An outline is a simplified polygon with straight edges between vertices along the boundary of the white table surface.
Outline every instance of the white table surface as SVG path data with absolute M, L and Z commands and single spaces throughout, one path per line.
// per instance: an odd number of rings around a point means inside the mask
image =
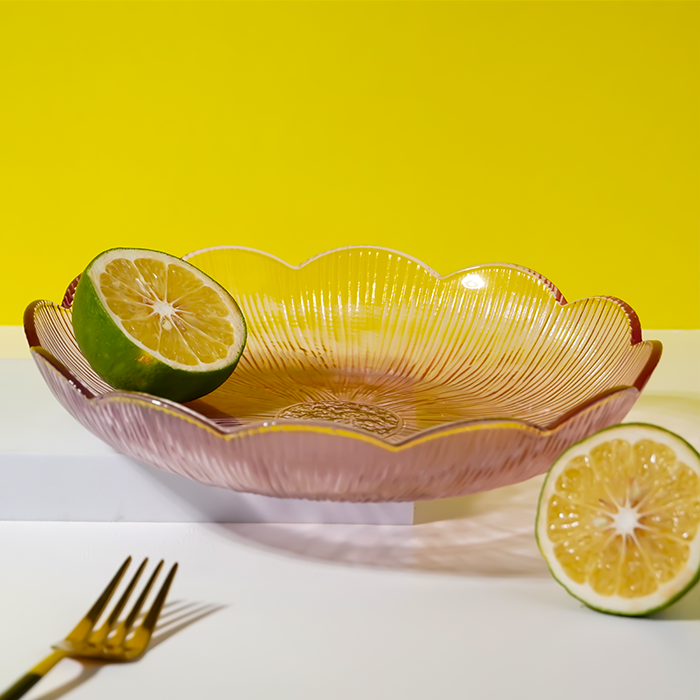
M 696 697 L 700 684 L 700 588 L 654 619 L 627 619 L 599 614 L 584 608 L 551 580 L 533 545 L 531 532 L 507 533 L 485 545 L 460 543 L 459 521 L 415 527 L 393 526 L 292 525 L 1 523 L 0 598 L 0 687 L 10 683 L 46 653 L 48 643 L 62 637 L 86 610 L 125 555 L 161 557 L 181 563 L 155 647 L 134 665 L 86 667 L 67 658 L 25 697 L 52 700 L 66 695 L 76 700 L 281 698 L 328 699 L 383 698 L 501 699 L 527 697 L 562 700 L 630 698 L 650 700 Z M 206 612 L 202 618 L 168 636 L 179 625 Z
M 540 479 L 436 507 L 447 520 L 412 526 L 182 523 L 68 523 L 0 522 L 0 689 L 11 683 L 47 653 L 50 643 L 62 637 L 80 618 L 127 554 L 181 563 L 154 646 L 141 661 L 126 666 L 96 666 L 65 659 L 25 697 L 29 700 L 205 699 L 435 699 L 506 700 L 535 697 L 541 700 L 681 699 L 698 696 L 700 689 L 700 586 L 664 612 L 648 619 L 627 619 L 595 613 L 568 596 L 550 576 L 533 540 L 534 511 Z M 628 418 L 666 425 L 700 447 L 700 398 L 696 376 L 685 373 L 674 381 L 672 354 Z

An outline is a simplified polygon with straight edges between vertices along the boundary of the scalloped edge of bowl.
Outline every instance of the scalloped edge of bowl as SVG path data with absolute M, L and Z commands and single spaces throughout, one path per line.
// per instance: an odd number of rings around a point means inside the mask
M 397 443 L 393 444 L 369 432 L 357 428 L 319 421 L 264 420 L 224 429 L 208 418 L 185 405 L 147 394 L 115 390 L 103 395 L 94 394 L 55 357 L 41 345 L 34 324 L 34 311 L 38 304 L 60 305 L 48 300 L 35 300 L 28 305 L 24 313 L 24 330 L 33 360 L 47 362 L 76 390 L 85 398 L 99 403 L 114 398 L 120 400 L 127 399 L 148 405 L 151 410 L 162 410 L 180 415 L 180 417 L 227 439 L 237 435 L 268 430 L 278 431 L 282 426 L 342 435 L 366 440 L 391 450 L 404 449 L 416 443 L 464 430 L 485 429 L 501 426 L 533 431 L 544 436 L 557 431 L 574 417 L 615 396 L 632 390 L 640 394 L 661 358 L 663 344 L 656 340 L 644 341 L 638 316 L 630 305 L 616 297 L 604 295 L 584 298 L 568 302 L 559 288 L 543 275 L 529 268 L 511 263 L 483 263 L 459 269 L 446 275 L 440 275 L 425 263 L 411 255 L 387 247 L 360 245 L 334 248 L 315 255 L 298 265 L 292 265 L 272 254 L 250 247 L 230 245 L 222 245 L 198 249 L 181 257 L 188 260 L 202 253 L 218 250 L 243 250 L 272 259 L 291 269 L 300 269 L 324 257 L 346 250 L 382 250 L 411 260 L 437 279 L 447 279 L 486 267 L 494 267 L 514 269 L 524 272 L 539 281 L 561 306 L 595 298 L 608 300 L 623 310 L 628 320 L 631 346 L 643 343 L 651 345 L 651 354 L 633 385 L 613 387 L 584 401 L 551 423 L 542 426 L 511 418 L 495 418 L 451 422 L 423 430 Z M 80 274 L 69 284 L 60 306 L 69 310 Z

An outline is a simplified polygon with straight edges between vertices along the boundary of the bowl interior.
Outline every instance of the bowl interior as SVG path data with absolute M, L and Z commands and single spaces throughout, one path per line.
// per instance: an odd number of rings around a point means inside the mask
M 636 386 L 641 389 L 653 367 L 654 344 L 642 341 L 636 316 L 624 303 L 603 296 L 566 303 L 556 288 L 541 276 L 514 265 L 484 265 L 441 278 L 411 257 L 379 248 L 354 248 L 332 251 L 296 268 L 258 251 L 233 247 L 204 250 L 186 257 L 228 289 L 240 305 L 248 324 L 248 343 L 238 368 L 227 382 L 211 394 L 187 405 L 225 428 L 264 421 L 307 420 L 336 422 L 364 430 L 395 444 L 423 430 L 458 421 L 511 418 L 543 427 L 552 425 L 584 403 L 617 387 Z M 68 310 L 46 302 L 34 310 L 34 324 L 39 341 L 93 393 L 102 394 L 113 390 L 96 376 L 77 349 Z

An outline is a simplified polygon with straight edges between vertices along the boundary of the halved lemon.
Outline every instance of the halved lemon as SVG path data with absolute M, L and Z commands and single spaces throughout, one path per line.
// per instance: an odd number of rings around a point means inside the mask
M 633 616 L 645 615 L 665 607 L 685 594 L 700 578 L 700 455 L 682 438 L 657 426 L 642 424 L 622 424 L 599 432 L 568 449 L 557 460 L 547 475 L 539 499 L 536 527 L 538 545 L 555 579 L 570 593 L 591 608 L 608 613 Z
M 161 252 L 142 249 L 111 249 L 97 256 L 82 274 L 75 293 L 72 308 L 73 329 L 80 349 L 96 373 L 116 389 L 139 391 L 178 401 L 189 401 L 213 391 L 231 375 L 243 351 L 246 340 L 246 324 L 238 305 L 223 287 L 192 265 L 178 258 Z

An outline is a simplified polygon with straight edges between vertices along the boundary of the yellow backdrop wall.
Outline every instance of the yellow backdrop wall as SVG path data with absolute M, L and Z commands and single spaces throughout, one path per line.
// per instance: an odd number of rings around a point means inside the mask
M 116 246 L 150 247 L 180 254 L 208 245 L 235 244 L 261 248 L 295 264 L 328 248 L 354 244 L 380 244 L 413 254 L 442 273 L 482 262 L 516 262 L 550 277 L 570 299 L 601 294 L 620 296 L 637 310 L 646 328 L 700 328 L 700 144 L 699 3 L 4 3 L 0 4 L 0 218 L 3 295 L 0 324 L 20 324 L 23 308 L 34 298 L 60 299 L 67 283 L 101 250 Z

